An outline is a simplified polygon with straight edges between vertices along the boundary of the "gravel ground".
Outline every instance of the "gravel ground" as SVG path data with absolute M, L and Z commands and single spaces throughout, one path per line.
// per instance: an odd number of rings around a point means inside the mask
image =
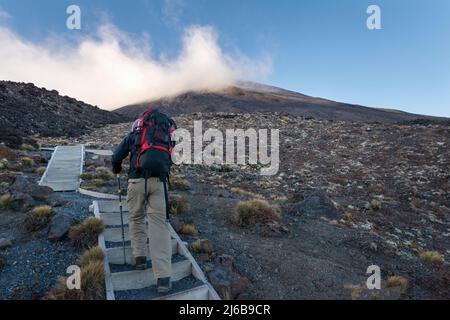
M 0 273 L 0 300 L 33 299 L 39 299 L 45 296 L 54 285 L 57 277 L 66 275 L 66 268 L 71 265 L 76 264 L 77 257 L 79 253 L 69 244 L 67 240 L 59 242 L 53 243 L 46 239 L 46 231 L 44 230 L 33 238 L 16 230 L 22 235 L 16 238 L 11 248 L 6 249 L 1 252 L 7 260 L 7 265 Z M 64 212 L 72 214 L 77 220 L 81 221 L 91 215 L 88 209 L 93 200 L 92 198 L 76 193 L 58 193 L 59 196 L 71 202 L 71 206 L 57 208 L 57 212 Z
M 148 300 L 162 296 L 167 295 L 165 294 L 161 295 L 156 292 L 156 286 L 152 286 L 143 289 L 137 290 L 132 290 L 115 292 L 115 296 L 116 300 Z M 199 280 L 192 276 L 183 279 L 179 281 L 172 283 L 172 290 L 169 294 L 173 294 L 187 289 L 196 287 L 204 284 Z

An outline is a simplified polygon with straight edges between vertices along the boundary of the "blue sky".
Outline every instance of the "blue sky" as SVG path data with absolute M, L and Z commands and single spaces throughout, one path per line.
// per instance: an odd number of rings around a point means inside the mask
M 180 35 L 185 28 L 194 25 L 206 25 L 214 27 L 219 35 L 219 43 L 222 50 L 233 54 L 239 52 L 253 59 L 271 58 L 272 70 L 262 82 L 310 95 L 369 106 L 395 108 L 415 113 L 446 116 L 450 117 L 450 1 L 446 0 L 302 0 L 293 1 L 245 0 L 138 0 L 134 1 L 104 0 L 39 0 L 0 0 L 0 12 L 8 12 L 0 16 L 15 33 L 32 42 L 40 42 L 52 35 L 70 38 L 93 33 L 106 19 L 122 30 L 132 35 L 149 34 L 153 54 L 158 55 L 162 53 L 170 57 L 178 54 L 181 47 Z M 66 7 L 71 4 L 80 5 L 82 12 L 82 30 L 70 32 L 66 27 Z M 380 5 L 382 12 L 382 30 L 367 30 L 366 25 L 366 9 L 371 4 Z

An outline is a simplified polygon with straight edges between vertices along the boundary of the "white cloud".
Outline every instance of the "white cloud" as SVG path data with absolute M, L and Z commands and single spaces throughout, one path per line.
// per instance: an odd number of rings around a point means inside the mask
M 0 7 L 0 21 L 4 19 L 6 20 L 7 19 L 11 18 L 11 16 L 8 12 L 4 10 Z
M 228 55 L 223 52 L 218 44 L 218 37 L 213 27 L 195 26 L 187 28 L 182 35 L 182 49 L 176 58 L 171 60 L 156 59 L 151 56 L 147 36 L 136 39 L 119 30 L 110 24 L 104 24 L 98 31 L 97 37 L 86 37 L 74 45 L 60 39 L 50 39 L 42 43 L 34 43 L 26 41 L 6 27 L 0 27 L 0 80 L 31 82 L 39 86 L 58 90 L 61 94 L 71 96 L 106 109 L 112 109 L 131 103 L 154 99 L 191 90 L 213 90 L 222 88 L 232 84 L 237 80 L 259 80 L 270 72 L 271 66 L 270 59 L 265 58 L 257 62 L 241 54 Z

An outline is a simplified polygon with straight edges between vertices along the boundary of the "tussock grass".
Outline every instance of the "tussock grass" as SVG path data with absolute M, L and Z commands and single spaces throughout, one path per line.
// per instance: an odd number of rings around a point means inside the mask
M 104 226 L 102 221 L 94 217 L 89 217 L 81 223 L 74 226 L 69 230 L 69 239 L 72 245 L 78 248 L 88 249 L 97 244 L 98 237 L 104 230 Z
M 108 168 L 104 167 L 97 167 L 95 170 L 95 177 L 98 179 L 108 180 L 109 179 L 113 176 L 113 174 Z
M 370 202 L 371 208 L 375 211 L 377 211 L 381 209 L 381 205 L 382 205 L 380 201 L 376 199 L 374 199 Z
M 190 209 L 190 205 L 188 200 L 185 198 L 181 196 L 172 196 L 169 202 L 169 212 L 172 214 L 181 214 L 186 212 Z
M 35 147 L 29 144 L 22 144 L 19 149 L 23 151 L 28 151 L 28 152 L 36 150 L 35 149 Z
M 421 260 L 422 260 L 427 263 L 434 264 L 442 264 L 444 261 L 444 259 L 440 253 L 436 251 L 423 251 L 425 252 L 421 252 L 419 256 L 420 256 Z
M 40 175 L 44 174 L 46 170 L 46 167 L 42 166 L 37 168 L 36 168 L 35 172 Z
M 210 241 L 205 239 L 199 239 L 193 242 L 192 242 L 190 246 L 193 251 L 197 253 L 204 253 L 209 254 L 213 251 L 213 247 Z
M 232 191 L 230 192 L 236 193 L 247 196 L 258 196 L 255 193 L 242 188 L 239 188 L 235 187 L 230 189 Z
M 47 226 L 48 226 L 49 222 L 55 211 L 51 206 L 47 206 L 43 206 L 35 207 L 26 217 L 23 223 L 23 227 L 25 231 L 30 232 L 35 232 Z
M 190 189 L 191 187 L 190 183 L 183 177 L 178 175 L 175 175 L 170 177 L 170 189 L 173 190 L 185 191 Z
M 80 179 L 85 180 L 91 180 L 93 179 L 93 175 L 89 173 L 83 173 L 80 175 Z
M 47 296 L 47 300 L 105 300 L 105 275 L 102 261 L 92 261 L 81 267 L 81 286 L 80 290 L 69 290 L 66 284 L 67 278 L 62 277 L 58 279 L 56 286 L 51 290 Z
M 81 267 L 87 266 L 89 264 L 93 262 L 102 262 L 105 256 L 103 251 L 99 246 L 95 246 L 84 252 L 79 258 L 79 260 Z
M 193 236 L 197 236 L 198 234 L 198 230 L 195 225 L 191 224 L 186 224 L 180 229 L 180 233 Z
M 272 223 L 277 223 L 281 224 L 281 216 L 280 209 L 276 206 L 270 205 L 267 201 L 260 199 L 254 199 L 249 201 L 241 201 L 237 204 L 235 208 L 235 212 L 231 218 L 231 222 L 238 225 L 243 226 L 254 225 L 259 223 L 263 224 Z
M 404 293 L 408 290 L 409 286 L 409 280 L 401 276 L 391 276 L 385 280 L 384 285 L 387 288 L 397 288 L 397 286 L 400 290 L 400 293 Z
M 106 181 L 102 179 L 98 178 L 95 178 L 90 181 L 92 185 L 94 185 L 96 187 L 102 187 L 106 185 Z
M 20 160 L 22 165 L 25 167 L 31 167 L 35 164 L 34 160 L 28 157 L 22 157 Z
M 8 208 L 11 204 L 11 198 L 12 198 L 10 194 L 8 193 L 1 196 L 0 197 L 0 208 Z

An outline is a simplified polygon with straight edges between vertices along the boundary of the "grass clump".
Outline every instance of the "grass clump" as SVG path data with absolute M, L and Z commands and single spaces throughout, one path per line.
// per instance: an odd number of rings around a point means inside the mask
M 209 240 L 205 239 L 199 239 L 193 242 L 192 242 L 190 246 L 192 250 L 196 253 L 202 253 L 209 254 L 213 252 L 213 246 L 211 242 Z
M 104 230 L 104 225 L 102 221 L 94 217 L 89 217 L 81 223 L 74 226 L 69 230 L 69 239 L 72 245 L 78 248 L 88 249 L 92 247 L 97 244 L 98 237 Z
M 19 149 L 23 151 L 28 151 L 28 152 L 36 150 L 35 149 L 35 147 L 29 144 L 22 144 Z
M 190 189 L 191 187 L 190 183 L 183 177 L 178 175 L 176 175 L 170 177 L 170 189 L 173 190 L 185 191 Z
M 262 224 L 275 223 L 281 224 L 281 216 L 280 209 L 276 206 L 270 205 L 267 201 L 260 199 L 254 199 L 249 201 L 241 201 L 237 204 L 235 208 L 235 212 L 231 219 L 233 223 L 241 226 L 254 225 L 260 223 Z
M 89 264 L 93 262 L 102 262 L 104 258 L 104 253 L 102 249 L 98 246 L 95 246 L 84 252 L 79 258 L 79 260 L 81 267 L 87 266 Z
M 24 167 L 31 167 L 35 164 L 34 160 L 28 157 L 24 157 L 20 159 L 21 163 Z
M 11 204 L 11 200 L 12 198 L 10 194 L 8 193 L 1 196 L 0 197 L 0 208 L 8 208 Z
M 47 226 L 50 220 L 54 213 L 54 209 L 50 206 L 43 206 L 35 207 L 26 217 L 23 224 L 25 231 L 30 232 L 35 232 Z
M 372 209 L 375 211 L 377 211 L 381 209 L 381 201 L 377 200 L 378 199 L 373 199 L 370 204 Z
M 109 179 L 114 175 L 112 173 L 108 168 L 104 167 L 97 167 L 95 170 L 95 177 L 98 179 L 108 180 Z
M 42 166 L 37 168 L 36 168 L 35 172 L 40 175 L 44 174 L 46 170 L 46 167 Z
M 400 289 L 400 293 L 404 293 L 408 290 L 409 286 L 409 280 L 401 276 L 392 276 L 388 278 L 387 278 L 384 284 L 386 288 L 398 288 Z
M 81 272 L 80 276 L 81 280 L 81 285 L 79 290 L 71 290 L 67 288 L 67 278 L 59 278 L 54 289 L 51 290 L 47 296 L 48 300 L 105 300 L 105 275 L 102 261 L 92 261 L 81 267 Z
M 172 214 L 181 214 L 186 212 L 190 209 L 190 205 L 187 199 L 183 197 L 179 196 L 174 196 L 170 198 L 169 207 L 169 212 Z
M 80 179 L 85 180 L 91 180 L 93 179 L 93 175 L 89 173 L 83 173 L 80 175 Z
M 102 179 L 98 178 L 96 178 L 91 180 L 91 184 L 95 186 L 96 187 L 102 187 L 106 185 L 106 181 Z
M 191 224 L 186 224 L 180 229 L 180 233 L 187 235 L 196 236 L 198 235 L 198 230 L 195 225 Z
M 424 262 L 432 264 L 442 264 L 444 261 L 444 259 L 440 253 L 436 251 L 427 251 L 420 253 L 420 257 Z

